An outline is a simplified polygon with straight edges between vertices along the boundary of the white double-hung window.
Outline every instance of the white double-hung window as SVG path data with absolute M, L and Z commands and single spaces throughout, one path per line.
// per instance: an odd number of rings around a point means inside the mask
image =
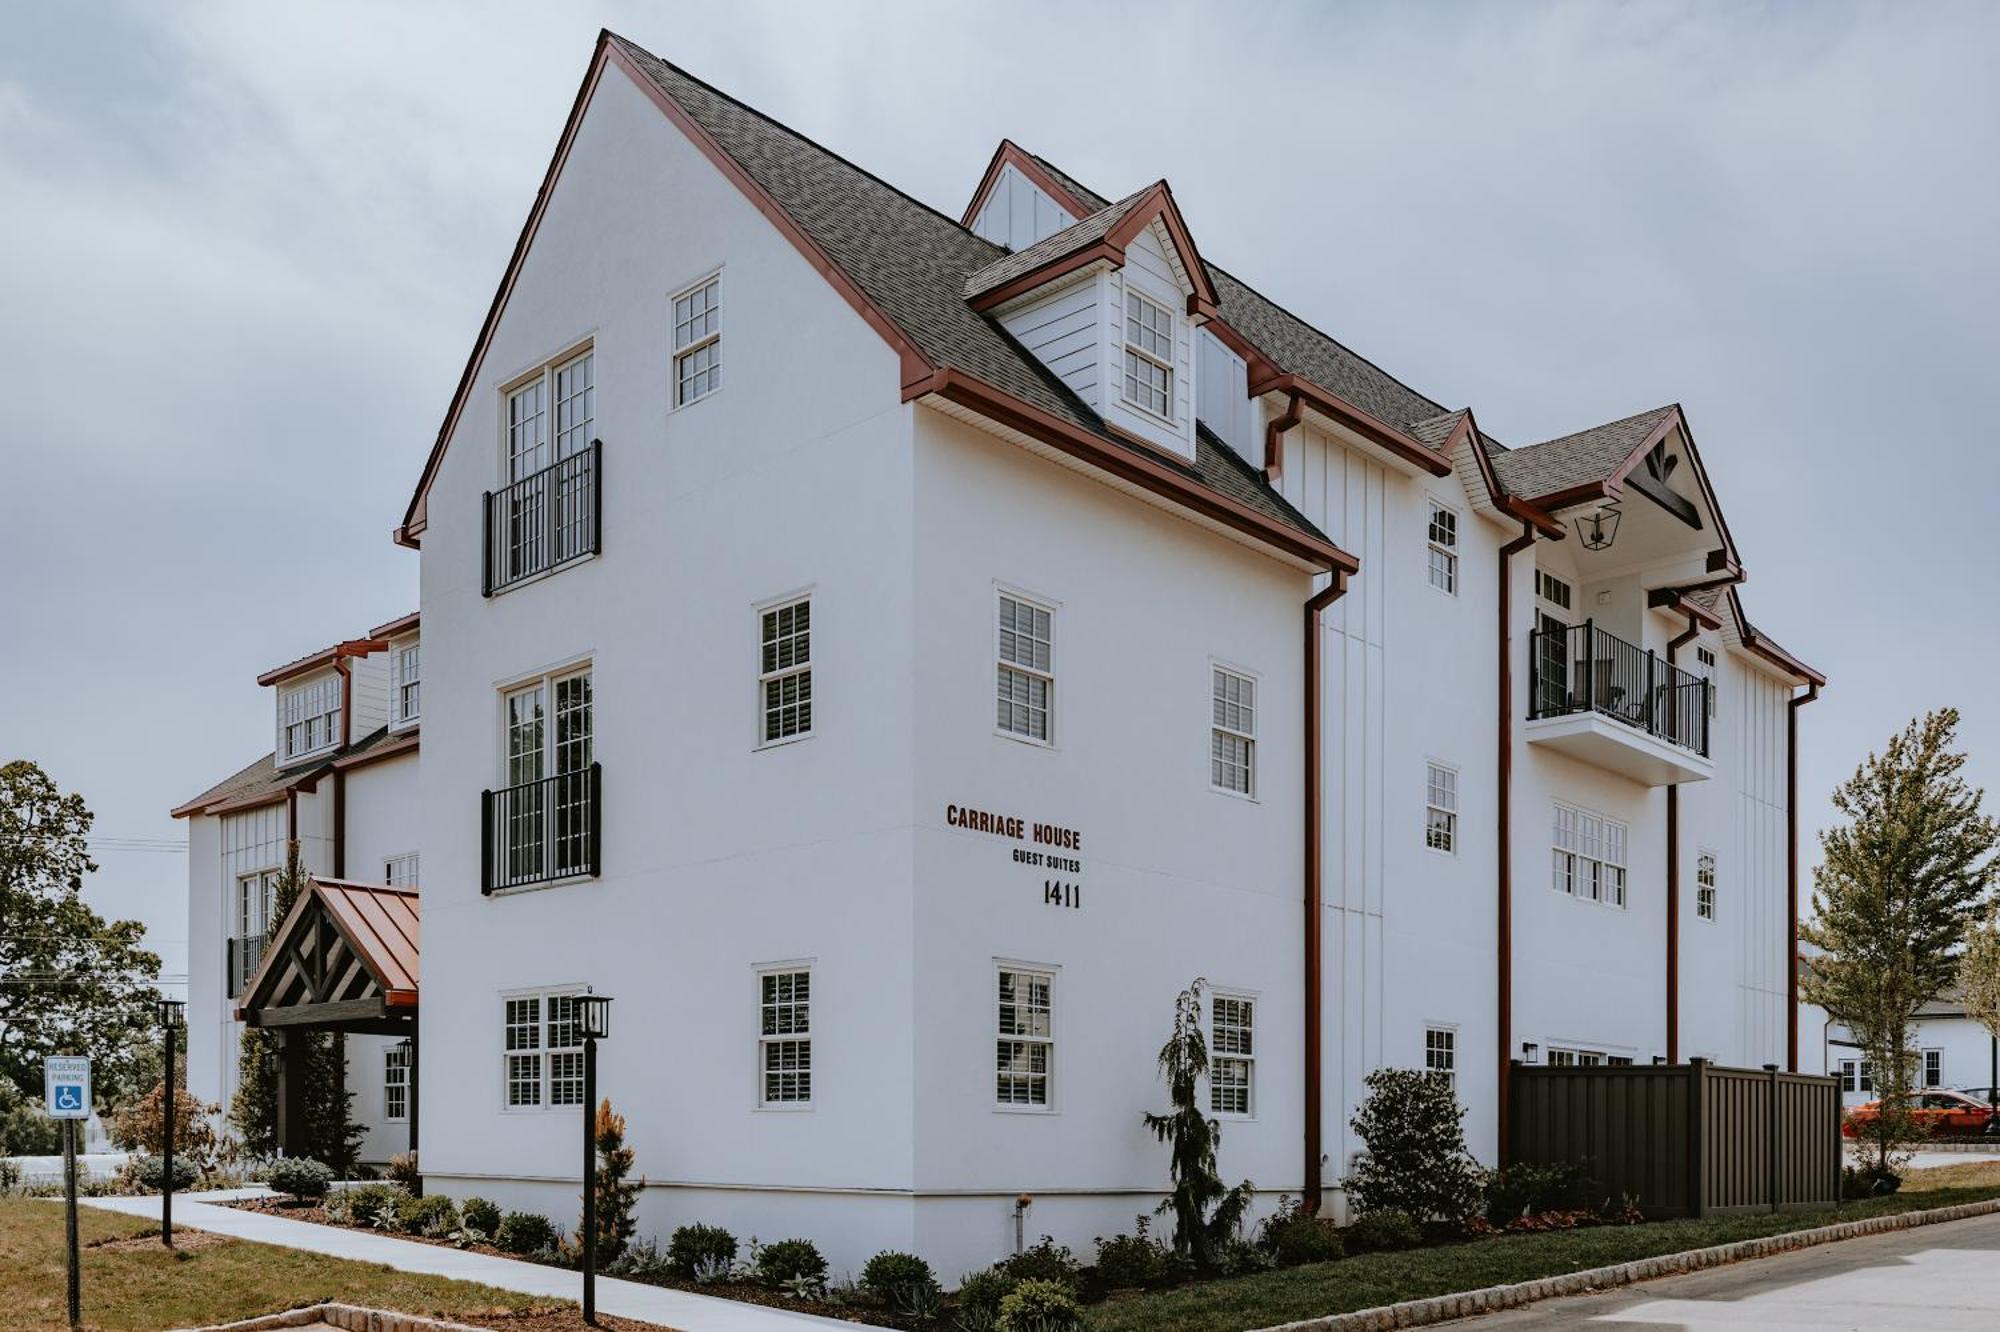
M 418 887 L 419 853 L 412 852 L 387 858 L 384 863 L 384 882 L 393 887 Z
M 1212 674 L 1211 784 L 1217 789 L 1247 796 L 1255 794 L 1256 682 L 1251 677 L 1217 666 Z
M 329 673 L 311 682 L 281 692 L 279 698 L 280 762 L 291 762 L 336 748 L 340 740 L 342 716 L 342 679 L 337 673 Z
M 1126 294 L 1124 365 L 1124 396 L 1126 401 L 1156 416 L 1172 421 L 1174 338 L 1174 319 L 1169 309 L 1127 287 Z
M 1458 587 L 1458 516 L 1455 511 L 1431 499 L 1428 504 L 1428 540 L 1429 560 L 1428 573 L 1430 584 L 1441 591 L 1455 595 Z
M 1430 761 L 1426 766 L 1426 805 L 1425 846 L 1430 849 L 1450 853 L 1455 852 L 1458 809 L 1458 771 L 1446 765 Z
M 761 743 L 769 744 L 810 735 L 813 728 L 813 680 L 811 650 L 811 598 L 801 598 L 761 610 L 759 681 Z
M 1042 1109 L 1052 1106 L 1054 1050 L 1053 1011 L 1054 973 L 1002 964 L 997 976 L 996 1105 Z
M 506 1108 L 526 1109 L 583 1104 L 583 1052 L 576 1007 L 577 991 L 516 994 L 503 998 L 503 1067 Z
M 760 1105 L 804 1107 L 812 1102 L 811 970 L 790 967 L 761 972 L 758 979 L 760 1020 L 759 1035 Z
M 404 1042 L 398 1042 L 384 1048 L 384 1118 L 392 1123 L 404 1121 L 408 1118 L 409 1046 Z
M 1570 805 L 1555 805 L 1553 849 L 1553 887 L 1566 894 L 1622 908 L 1626 903 L 1627 846 L 1628 830 L 1624 823 Z
M 1255 1070 L 1255 1000 L 1248 996 L 1217 993 L 1211 997 L 1211 1054 L 1210 1073 L 1211 1109 L 1213 1113 L 1247 1117 L 1253 1113 Z
M 1045 744 L 1052 740 L 1053 681 L 1052 610 L 1003 591 L 998 598 L 997 661 L 997 728 L 1005 733 Z
M 1698 918 L 1714 922 L 1717 914 L 1717 858 L 1714 853 L 1703 851 L 1698 856 L 1696 874 L 1696 910 Z
M 492 832 L 500 870 L 488 887 L 508 887 L 590 873 L 595 863 L 594 709 L 591 671 L 586 667 L 536 679 L 504 693 L 502 743 L 505 790 L 498 793 Z
M 717 274 L 676 296 L 673 301 L 673 356 L 674 404 L 682 407 L 720 388 L 720 335 L 719 278 Z
M 420 716 L 420 643 L 414 641 L 394 649 L 392 660 L 392 685 L 391 690 L 392 726 L 401 727 L 416 722 Z
M 1430 1027 L 1425 1029 L 1425 1068 L 1428 1073 L 1442 1076 L 1455 1087 L 1456 1062 L 1455 1057 L 1456 1029 L 1447 1027 Z

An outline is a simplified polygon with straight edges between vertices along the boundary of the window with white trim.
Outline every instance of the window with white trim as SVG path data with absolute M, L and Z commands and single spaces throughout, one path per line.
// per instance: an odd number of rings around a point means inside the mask
M 1449 1084 L 1455 1088 L 1456 1084 L 1455 1044 L 1456 1034 L 1455 1028 L 1443 1027 L 1430 1027 L 1425 1029 L 1425 1068 L 1427 1073 L 1443 1075 Z
M 760 611 L 760 661 L 758 686 L 761 712 L 760 737 L 767 744 L 812 734 L 813 710 L 811 654 L 811 602 L 809 596 Z
M 418 721 L 420 714 L 420 642 L 415 641 L 393 650 L 391 687 L 392 725 L 399 727 Z
M 1839 1064 L 1842 1091 L 1849 1093 L 1872 1093 L 1873 1089 L 1871 1062 L 1865 1059 L 1842 1059 Z
M 1210 1078 L 1211 1110 L 1215 1114 L 1248 1117 L 1253 1113 L 1255 1064 L 1255 1000 L 1248 996 L 1216 993 L 1211 996 Z
M 550 880 L 587 873 L 593 861 L 590 769 L 594 761 L 594 707 L 591 669 L 587 667 L 543 677 L 507 691 L 503 697 L 503 784 L 513 793 L 501 809 L 502 828 L 495 833 L 504 860 L 504 881 L 510 884 Z
M 507 392 L 505 426 L 506 479 L 510 484 L 540 472 L 554 463 L 582 452 L 592 443 L 594 419 L 594 356 L 589 349 L 564 361 L 553 362 Z
M 1455 854 L 1458 810 L 1458 772 L 1447 765 L 1431 762 L 1427 765 L 1425 843 L 1428 849 Z
M 1602 1066 L 1610 1062 L 1605 1052 L 1584 1049 L 1552 1047 L 1548 1051 L 1547 1062 L 1549 1066 Z
M 278 700 L 281 762 L 289 762 L 332 749 L 339 743 L 342 717 L 342 679 L 338 673 L 329 673 L 312 682 L 281 692 Z
M 579 992 L 567 990 L 508 996 L 503 999 L 503 1066 L 506 1108 L 529 1109 L 583 1104 L 583 1054 L 576 1002 Z
M 1622 822 L 1572 806 L 1555 804 L 1553 863 L 1553 887 L 1559 892 L 1620 908 L 1626 905 L 1628 827 Z
M 393 887 L 418 887 L 419 854 L 414 852 L 392 857 L 385 861 L 384 882 Z
M 1053 973 L 1003 965 L 997 972 L 996 1103 L 1002 1107 L 1046 1108 L 1052 1105 L 1054 1041 L 1053 1028 Z
M 709 278 L 675 297 L 673 301 L 673 353 L 674 401 L 676 406 L 687 405 L 720 388 L 719 275 Z
M 759 1034 L 760 1104 L 767 1106 L 803 1106 L 812 1103 L 811 973 L 809 969 L 795 968 L 759 972 Z
M 1253 795 L 1255 782 L 1256 684 L 1252 678 L 1218 666 L 1212 669 L 1211 781 L 1215 788 L 1244 795 Z
M 1458 514 L 1435 500 L 1430 500 L 1428 521 L 1429 579 L 1431 586 L 1456 596 L 1458 581 Z
M 236 900 L 236 937 L 240 939 L 263 938 L 273 931 L 280 922 L 271 918 L 274 910 L 276 887 L 282 873 L 279 869 L 271 868 L 240 876 L 237 881 Z
M 997 728 L 1006 733 L 1046 744 L 1052 740 L 1053 679 L 1051 610 L 1006 592 L 998 596 L 997 669 Z
M 1922 1087 L 1927 1088 L 1943 1087 L 1942 1062 L 1942 1048 L 1932 1048 L 1922 1050 Z
M 1539 567 L 1536 571 L 1536 591 L 1539 599 L 1562 611 L 1572 610 L 1573 594 L 1571 585 L 1565 580 Z
M 1715 853 L 1703 851 L 1698 855 L 1696 873 L 1696 910 L 1698 918 L 1712 922 L 1716 919 L 1717 907 L 1717 859 Z
M 1124 398 L 1133 405 L 1171 422 L 1173 415 L 1174 317 L 1168 309 L 1127 286 L 1126 295 L 1124 370 Z
M 1719 690 L 1717 683 L 1717 657 L 1714 650 L 1705 646 L 1696 646 L 1696 674 L 1707 682 L 1708 715 L 1713 718 L 1716 714 Z
M 409 1046 L 403 1042 L 398 1042 L 384 1048 L 384 1118 L 391 1122 L 403 1122 L 408 1118 Z

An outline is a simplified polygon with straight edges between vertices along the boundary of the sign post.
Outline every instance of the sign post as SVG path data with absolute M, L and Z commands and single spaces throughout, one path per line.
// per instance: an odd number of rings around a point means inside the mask
M 67 1290 L 68 1324 L 73 1331 L 81 1327 L 80 1261 L 78 1223 L 78 1187 L 76 1149 L 77 1122 L 88 1118 L 92 1101 L 90 1060 L 86 1057 L 52 1055 L 45 1060 L 45 1095 L 48 1115 L 62 1124 L 66 1211 Z

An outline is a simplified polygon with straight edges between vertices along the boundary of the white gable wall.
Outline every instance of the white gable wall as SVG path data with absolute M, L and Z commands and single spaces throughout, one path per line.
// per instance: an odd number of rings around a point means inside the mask
M 1003 166 L 986 201 L 973 221 L 971 230 L 983 238 L 1018 252 L 1078 221 L 1009 163 Z
M 1246 461 L 1261 471 L 1264 464 L 1261 447 L 1254 441 L 1248 392 L 1246 363 L 1206 328 L 1197 330 L 1195 337 L 1197 374 L 1195 397 L 1196 417 Z
M 1103 399 L 1097 408 L 1110 424 L 1187 460 L 1194 457 L 1194 364 L 1193 325 L 1185 313 L 1187 293 L 1155 225 L 1143 229 L 1126 248 L 1126 264 L 1101 275 L 1106 316 L 1101 326 L 1105 343 L 1102 359 L 1105 367 Z M 1166 308 L 1173 317 L 1174 337 L 1171 420 L 1164 419 L 1127 402 L 1124 395 L 1125 293 L 1128 286 Z

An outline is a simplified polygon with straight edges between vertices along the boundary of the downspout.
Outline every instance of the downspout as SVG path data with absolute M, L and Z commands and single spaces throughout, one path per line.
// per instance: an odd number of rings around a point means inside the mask
M 1299 424 L 1303 418 L 1300 392 L 1294 391 L 1289 394 L 1285 413 L 1266 423 L 1265 435 L 1265 457 L 1264 474 L 1267 479 L 1274 480 L 1281 474 L 1283 461 L 1283 435 Z
M 332 846 L 331 850 L 332 878 L 345 880 L 346 782 L 345 770 L 336 766 L 332 774 Z
M 1305 603 L 1305 734 L 1304 933 L 1304 1181 L 1301 1200 L 1308 1213 L 1318 1213 L 1322 1202 L 1322 1042 L 1323 870 L 1324 850 L 1323 771 L 1322 610 L 1345 593 L 1346 573 L 1334 568 L 1329 584 Z
M 1668 785 L 1666 796 L 1666 894 L 1666 1060 L 1669 1065 L 1679 1063 L 1679 1034 L 1680 890 L 1678 783 Z M 1700 625 L 1694 614 L 1689 611 L 1686 631 L 1668 641 L 1666 657 L 1670 668 L 1675 664 L 1677 651 L 1699 635 Z M 1676 688 L 1670 694 L 1670 707 L 1677 711 L 1682 693 Z M 1678 735 L 1678 716 L 1673 721 Z
M 1798 941 L 1799 917 L 1798 878 L 1798 810 L 1797 751 L 1798 710 L 1819 696 L 1820 685 L 1809 682 L 1807 692 L 1789 699 L 1787 721 L 1787 859 L 1789 930 L 1786 962 L 1787 1022 L 1787 1071 L 1796 1072 L 1798 1067 Z
M 1500 548 L 1498 597 L 1497 676 L 1497 873 L 1496 896 L 1497 922 L 1496 974 L 1497 1133 L 1496 1162 L 1504 1168 L 1509 1152 L 1512 1039 L 1511 987 L 1512 959 L 1511 828 L 1512 724 L 1511 621 L 1512 557 L 1533 545 L 1537 533 L 1532 523 L 1523 518 L 1521 535 Z

